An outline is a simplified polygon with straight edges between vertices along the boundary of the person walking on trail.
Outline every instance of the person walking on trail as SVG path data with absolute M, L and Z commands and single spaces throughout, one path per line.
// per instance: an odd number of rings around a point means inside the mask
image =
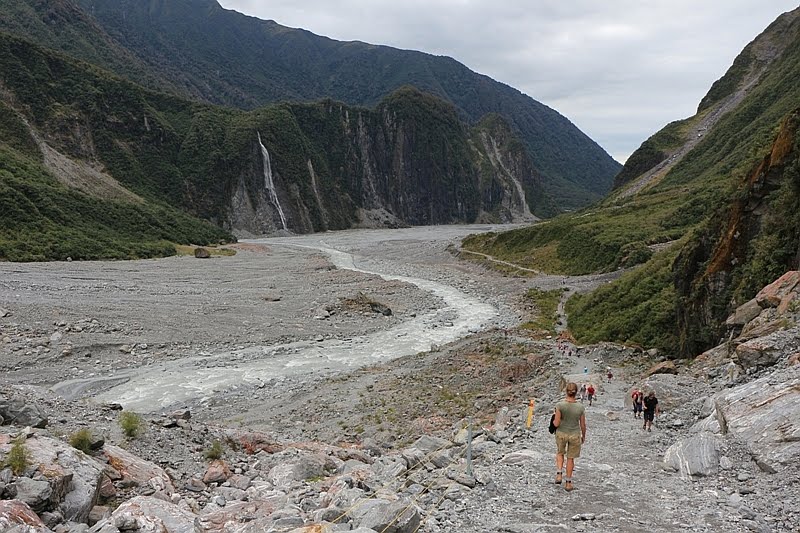
M 631 395 L 632 399 L 634 418 L 641 418 L 643 409 L 643 400 L 644 396 L 642 392 L 635 388 Z
M 643 430 L 651 431 L 652 426 L 654 419 L 660 412 L 659 403 L 654 391 L 650 391 L 643 401 L 644 411 L 643 409 L 644 418 Z
M 581 446 L 585 442 L 586 432 L 586 419 L 584 406 L 576 401 L 578 388 L 576 383 L 571 382 L 566 385 L 566 398 L 555 405 L 555 416 L 553 424 L 556 428 L 555 436 L 557 448 L 556 461 L 557 472 L 555 480 L 555 484 L 561 484 L 566 455 L 566 462 L 565 491 L 573 491 L 573 476 L 575 459 L 580 456 Z
M 579 395 L 581 403 L 583 403 L 586 397 L 587 389 L 586 385 L 587 384 L 583 383 L 580 388 L 579 391 Z
M 596 393 L 594 386 L 590 383 L 586 389 L 589 406 L 591 406 Z
M 609 383 L 612 379 L 613 375 L 611 367 L 607 367 L 607 376 Z

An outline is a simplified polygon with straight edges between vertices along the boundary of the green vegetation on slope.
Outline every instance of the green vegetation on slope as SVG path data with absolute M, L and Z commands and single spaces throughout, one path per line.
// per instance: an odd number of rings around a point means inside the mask
M 51 15 L 46 1 L 24 0 L 0 19 L 0 29 L 30 38 L 159 90 L 179 88 L 187 95 L 213 103 L 249 109 L 283 100 L 305 101 L 331 97 L 351 105 L 374 106 L 398 88 L 409 84 L 454 103 L 460 114 L 474 124 L 489 112 L 503 115 L 524 142 L 546 182 L 546 188 L 562 209 L 575 209 L 605 195 L 620 167 L 607 153 L 560 114 L 512 88 L 474 72 L 450 58 L 356 42 L 341 42 L 222 9 L 216 1 L 147 2 L 136 0 L 81 0 L 84 13 L 59 10 L 57 32 L 46 24 L 38 24 L 29 32 L 27 20 L 46 19 Z M 94 24 L 99 35 L 90 36 Z M 146 75 L 141 72 L 141 65 L 146 65 Z
M 758 208 L 769 214 L 751 224 L 752 235 L 742 235 L 746 255 L 726 264 L 723 272 L 706 273 L 707 262 L 727 227 L 722 223 L 733 215 L 729 206 L 750 192 L 740 186 L 772 149 L 780 126 L 800 102 L 800 87 L 794 81 L 800 78 L 800 18 L 793 13 L 773 24 L 754 46 L 778 42 L 784 48 L 739 105 L 724 116 L 658 184 L 630 198 L 610 198 L 594 207 L 527 228 L 497 235 L 475 237 L 465 240 L 465 247 L 547 272 L 578 274 L 609 270 L 638 263 L 649 256 L 643 245 L 680 240 L 666 251 L 656 254 L 642 266 L 589 295 L 575 297 L 569 302 L 570 327 L 580 341 L 614 340 L 658 347 L 673 355 L 694 355 L 719 339 L 718 326 L 734 304 L 742 303 L 787 268 L 796 268 L 800 255 L 796 246 L 800 230 L 799 162 L 788 163 L 779 186 Z M 629 162 L 632 168 L 623 181 L 633 179 L 650 161 L 656 163 L 678 145 L 686 127 L 710 109 L 703 105 L 698 116 L 671 124 L 646 141 L 641 152 Z M 734 65 L 727 80 L 742 80 L 742 60 Z M 716 87 L 712 101 L 732 92 Z M 769 33 L 777 28 L 781 33 L 776 37 Z M 754 209 L 746 200 L 742 209 Z
M 578 341 L 584 343 L 611 341 L 657 348 L 668 354 L 673 354 L 678 343 L 675 302 L 676 296 L 672 281 L 672 264 L 677 250 L 673 249 L 658 254 L 645 265 L 625 274 L 616 282 L 604 285 L 591 293 L 575 295 L 567 303 L 566 310 L 568 314 L 570 330 Z
M 102 201 L 63 186 L 47 173 L 40 163 L 0 144 L 0 260 L 21 261 L 66 260 L 69 256 L 73 259 L 133 259 L 174 255 L 175 249 L 173 243 L 188 243 L 205 244 L 231 238 L 227 232 L 198 220 L 165 205 L 154 204 L 133 204 L 117 201 Z

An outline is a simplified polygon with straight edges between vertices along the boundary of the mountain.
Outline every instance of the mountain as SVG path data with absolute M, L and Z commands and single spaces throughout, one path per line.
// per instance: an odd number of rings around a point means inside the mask
M 354 107 L 330 100 L 313 103 L 283 103 L 246 111 L 193 102 L 177 96 L 151 91 L 90 65 L 47 50 L 21 39 L 0 33 L 0 104 L 3 114 L 0 142 L 0 199 L 3 203 L 0 258 L 18 260 L 138 256 L 136 240 L 157 241 L 145 255 L 164 254 L 164 241 L 201 243 L 232 238 L 228 232 L 259 234 L 283 229 L 305 232 L 366 226 L 533 220 L 530 207 L 546 209 L 549 202 L 525 149 L 503 117 L 488 114 L 479 124 L 469 126 L 450 103 L 410 87 L 397 89 L 372 109 Z M 209 220 L 224 231 L 197 220 Z
M 206 102 L 247 109 L 281 101 L 311 101 L 329 98 L 352 105 L 373 107 L 389 94 L 407 84 L 452 102 L 462 117 L 474 125 L 490 112 L 503 116 L 528 149 L 536 170 L 543 176 L 545 188 L 562 209 L 573 209 L 606 195 L 620 166 L 603 150 L 559 113 L 512 88 L 476 73 L 451 58 L 357 42 L 341 42 L 223 9 L 215 0 L 79 0 L 80 10 L 68 0 L 1 0 L 0 29 L 16 33 L 95 64 L 149 87 L 178 92 Z
M 742 51 L 726 74 L 712 86 L 693 117 L 671 123 L 644 142 L 628 161 L 616 180 L 616 188 L 608 198 L 594 207 L 523 230 L 467 241 L 469 247 L 542 270 L 578 274 L 640 266 L 593 293 L 575 297 L 569 301 L 570 328 L 582 341 L 613 340 L 660 348 L 670 355 L 694 355 L 718 342 L 725 330 L 723 322 L 733 308 L 751 298 L 758 289 L 799 263 L 800 199 L 797 110 L 800 105 L 800 49 L 800 8 L 782 15 Z

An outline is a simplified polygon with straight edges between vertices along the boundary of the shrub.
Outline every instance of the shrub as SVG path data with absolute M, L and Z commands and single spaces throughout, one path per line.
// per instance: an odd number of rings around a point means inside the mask
M 91 430 L 85 428 L 79 430 L 72 434 L 69 440 L 71 446 L 87 454 L 91 452 L 92 435 Z
M 119 424 L 127 438 L 135 438 L 141 432 L 143 420 L 138 414 L 128 411 L 123 411 L 120 415 L 119 420 Z
M 11 449 L 8 454 L 3 466 L 11 468 L 12 472 L 17 476 L 22 474 L 30 464 L 30 454 L 25 444 L 25 436 L 20 436 L 13 441 Z
M 205 451 L 204 455 L 206 459 L 211 460 L 216 460 L 221 458 L 223 454 L 223 446 L 219 440 L 214 440 L 210 448 Z

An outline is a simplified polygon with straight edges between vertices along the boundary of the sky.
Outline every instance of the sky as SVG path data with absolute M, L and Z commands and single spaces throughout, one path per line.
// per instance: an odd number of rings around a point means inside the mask
M 356 40 L 453 57 L 471 69 L 512 86 L 563 114 L 621 163 L 645 140 L 669 122 L 693 115 L 712 83 L 723 75 L 739 52 L 780 14 L 799 6 L 795 0 L 426 0 L 219 0 L 223 7 L 339 40 Z

